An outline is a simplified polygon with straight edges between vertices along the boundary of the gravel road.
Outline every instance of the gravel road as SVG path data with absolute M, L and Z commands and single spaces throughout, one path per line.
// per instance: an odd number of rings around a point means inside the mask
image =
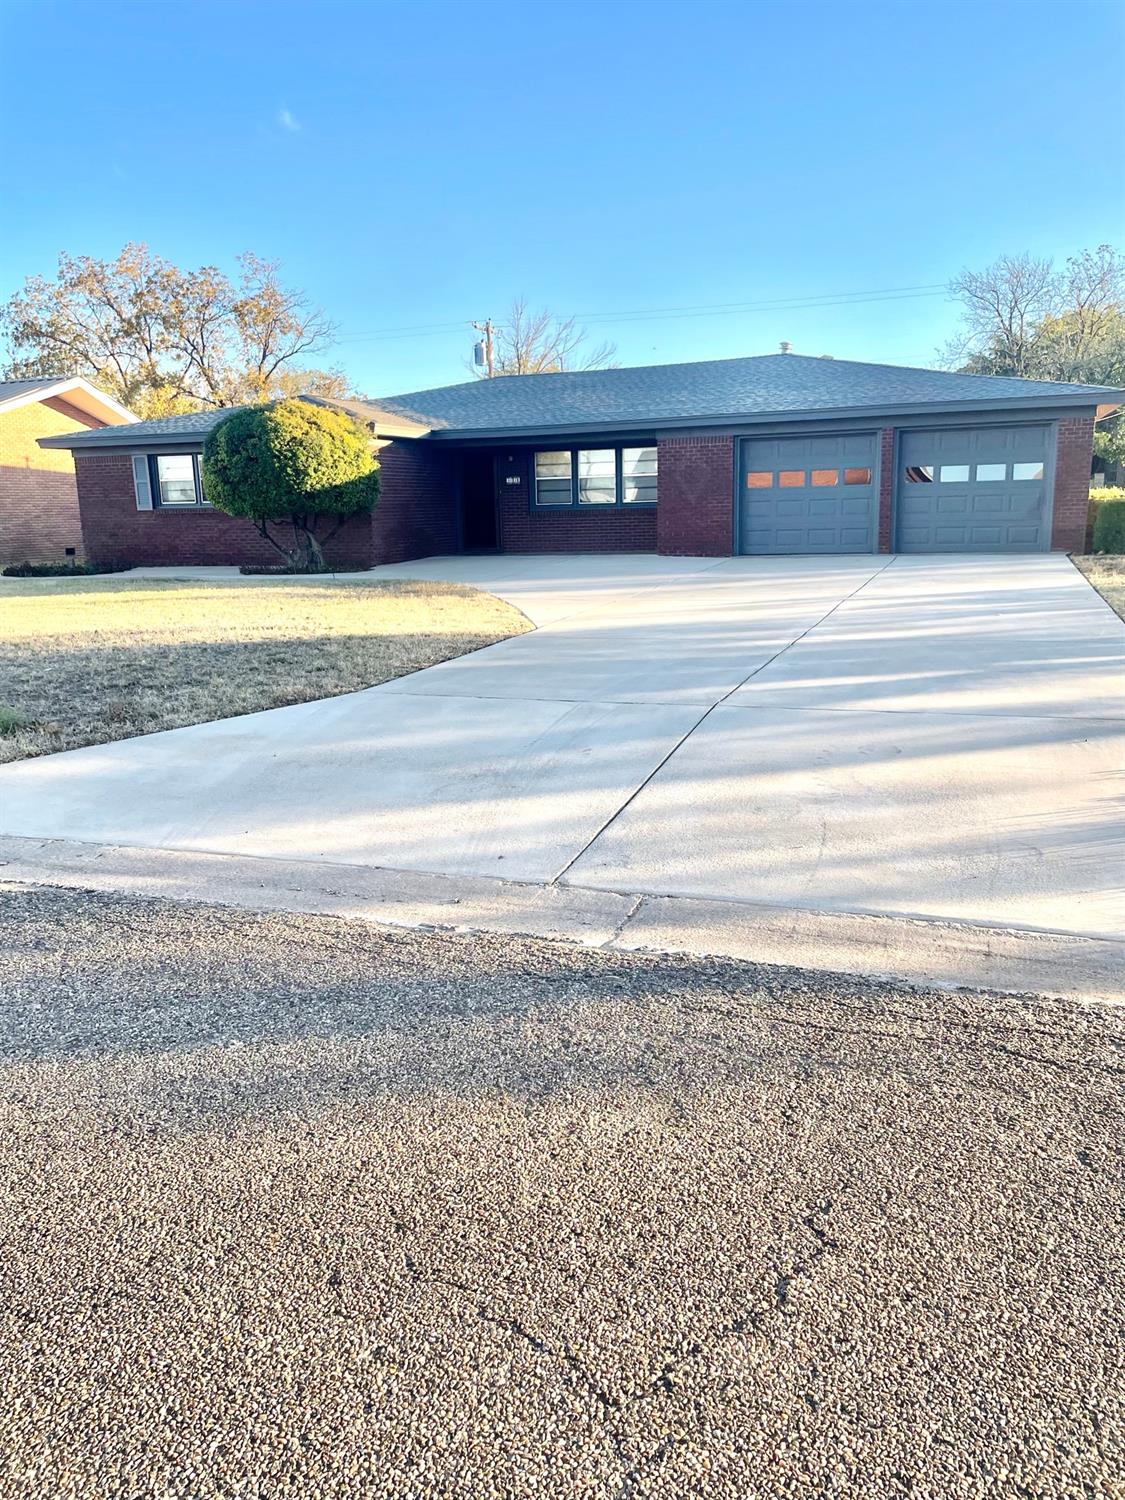
M 52 890 L 0 893 L 0 1494 L 42 1497 L 493 1497 L 751 1500 L 980 1496 L 1096 1500 L 1124 1495 L 1122 1154 L 1125 1012 L 981 995 L 954 997 L 744 964 L 590 952 L 533 941 L 379 930 L 335 919 L 270 915 Z

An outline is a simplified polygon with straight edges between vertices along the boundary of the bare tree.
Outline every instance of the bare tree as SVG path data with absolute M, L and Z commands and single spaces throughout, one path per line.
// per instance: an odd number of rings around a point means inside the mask
M 1005 257 L 981 272 L 964 272 L 949 287 L 963 306 L 961 335 L 946 348 L 941 363 L 972 373 L 1008 375 L 1068 382 L 1117 385 L 1125 379 L 1125 255 L 1106 243 L 1068 259 L 1062 271 L 1055 271 L 1051 261 L 1027 256 Z
M 945 350 L 943 362 L 978 373 L 1002 373 L 1023 376 L 1033 375 L 1035 347 L 1043 319 L 1056 310 L 1060 293 L 1051 260 L 1024 255 L 1002 257 L 982 272 L 964 271 L 950 283 L 950 292 L 962 303 L 963 317 L 961 334 Z
M 549 373 L 610 367 L 614 362 L 616 346 L 608 341 L 591 348 L 583 348 L 588 338 L 587 332 L 572 318 L 558 318 L 545 309 L 532 311 L 522 296 L 513 302 L 506 322 L 496 328 L 494 338 L 493 375 Z
M 335 327 L 299 293 L 281 286 L 278 265 L 250 254 L 241 257 L 237 285 L 212 265 L 186 271 L 151 253 L 144 244 L 130 244 L 112 262 L 60 254 L 56 279 L 34 276 L 9 301 L 0 315 L 13 355 L 8 375 L 83 374 L 143 416 L 159 416 L 180 411 L 261 401 L 299 389 L 327 395 L 339 394 L 346 384 L 339 372 L 302 368 L 298 362 L 332 342 Z

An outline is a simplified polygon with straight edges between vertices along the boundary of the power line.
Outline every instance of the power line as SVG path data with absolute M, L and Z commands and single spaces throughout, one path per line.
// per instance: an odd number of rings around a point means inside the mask
M 712 313 L 767 310 L 808 307 L 930 295 L 935 295 L 948 289 L 943 283 L 900 288 L 886 288 L 863 292 L 815 294 L 798 297 L 734 303 L 690 305 L 682 307 L 628 310 L 617 313 L 579 313 L 574 316 L 586 322 L 614 320 L 643 319 L 652 317 L 701 316 Z
M 713 316 L 721 314 L 740 315 L 760 312 L 811 309 L 931 297 L 945 294 L 948 287 L 943 283 L 910 287 L 877 289 L 869 291 L 816 294 L 799 297 L 735 303 L 689 305 L 674 307 L 579 313 L 572 315 L 584 325 Z M 337 341 L 340 345 L 417 337 L 425 337 L 464 331 L 473 326 L 473 319 L 467 319 L 442 323 L 409 325 L 372 330 L 347 336 Z

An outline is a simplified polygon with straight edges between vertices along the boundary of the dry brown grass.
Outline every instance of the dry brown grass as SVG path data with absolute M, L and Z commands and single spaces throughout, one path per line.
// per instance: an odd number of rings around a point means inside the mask
M 1125 619 L 1125 557 L 1113 556 L 1080 556 L 1072 559 L 1095 589 L 1119 616 Z
M 464 586 L 424 581 L 346 584 L 327 580 L 247 579 L 201 583 L 117 579 L 0 580 L 0 763 L 334 695 L 378 684 L 532 628 L 520 611 L 491 595 Z

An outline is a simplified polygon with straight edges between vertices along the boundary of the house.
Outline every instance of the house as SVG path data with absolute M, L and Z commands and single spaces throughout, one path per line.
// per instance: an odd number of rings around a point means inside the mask
M 66 556 L 83 557 L 83 544 L 74 467 L 69 452 L 40 448 L 39 439 L 68 436 L 136 422 L 134 415 L 82 377 L 44 377 L 0 382 L 0 563 L 63 560 Z
M 370 430 L 382 467 L 382 494 L 374 516 L 350 519 L 333 541 L 329 557 L 339 567 L 360 567 L 464 550 L 527 552 L 650 552 L 691 555 L 1082 550 L 1095 416 L 1125 401 L 1119 390 L 780 354 L 719 361 L 495 378 L 369 401 L 338 402 Z M 219 411 L 45 438 L 42 447 L 73 452 L 86 548 L 94 558 L 136 564 L 262 563 L 276 559 L 250 525 L 209 509 L 200 482 L 200 456 L 207 431 L 228 413 Z

